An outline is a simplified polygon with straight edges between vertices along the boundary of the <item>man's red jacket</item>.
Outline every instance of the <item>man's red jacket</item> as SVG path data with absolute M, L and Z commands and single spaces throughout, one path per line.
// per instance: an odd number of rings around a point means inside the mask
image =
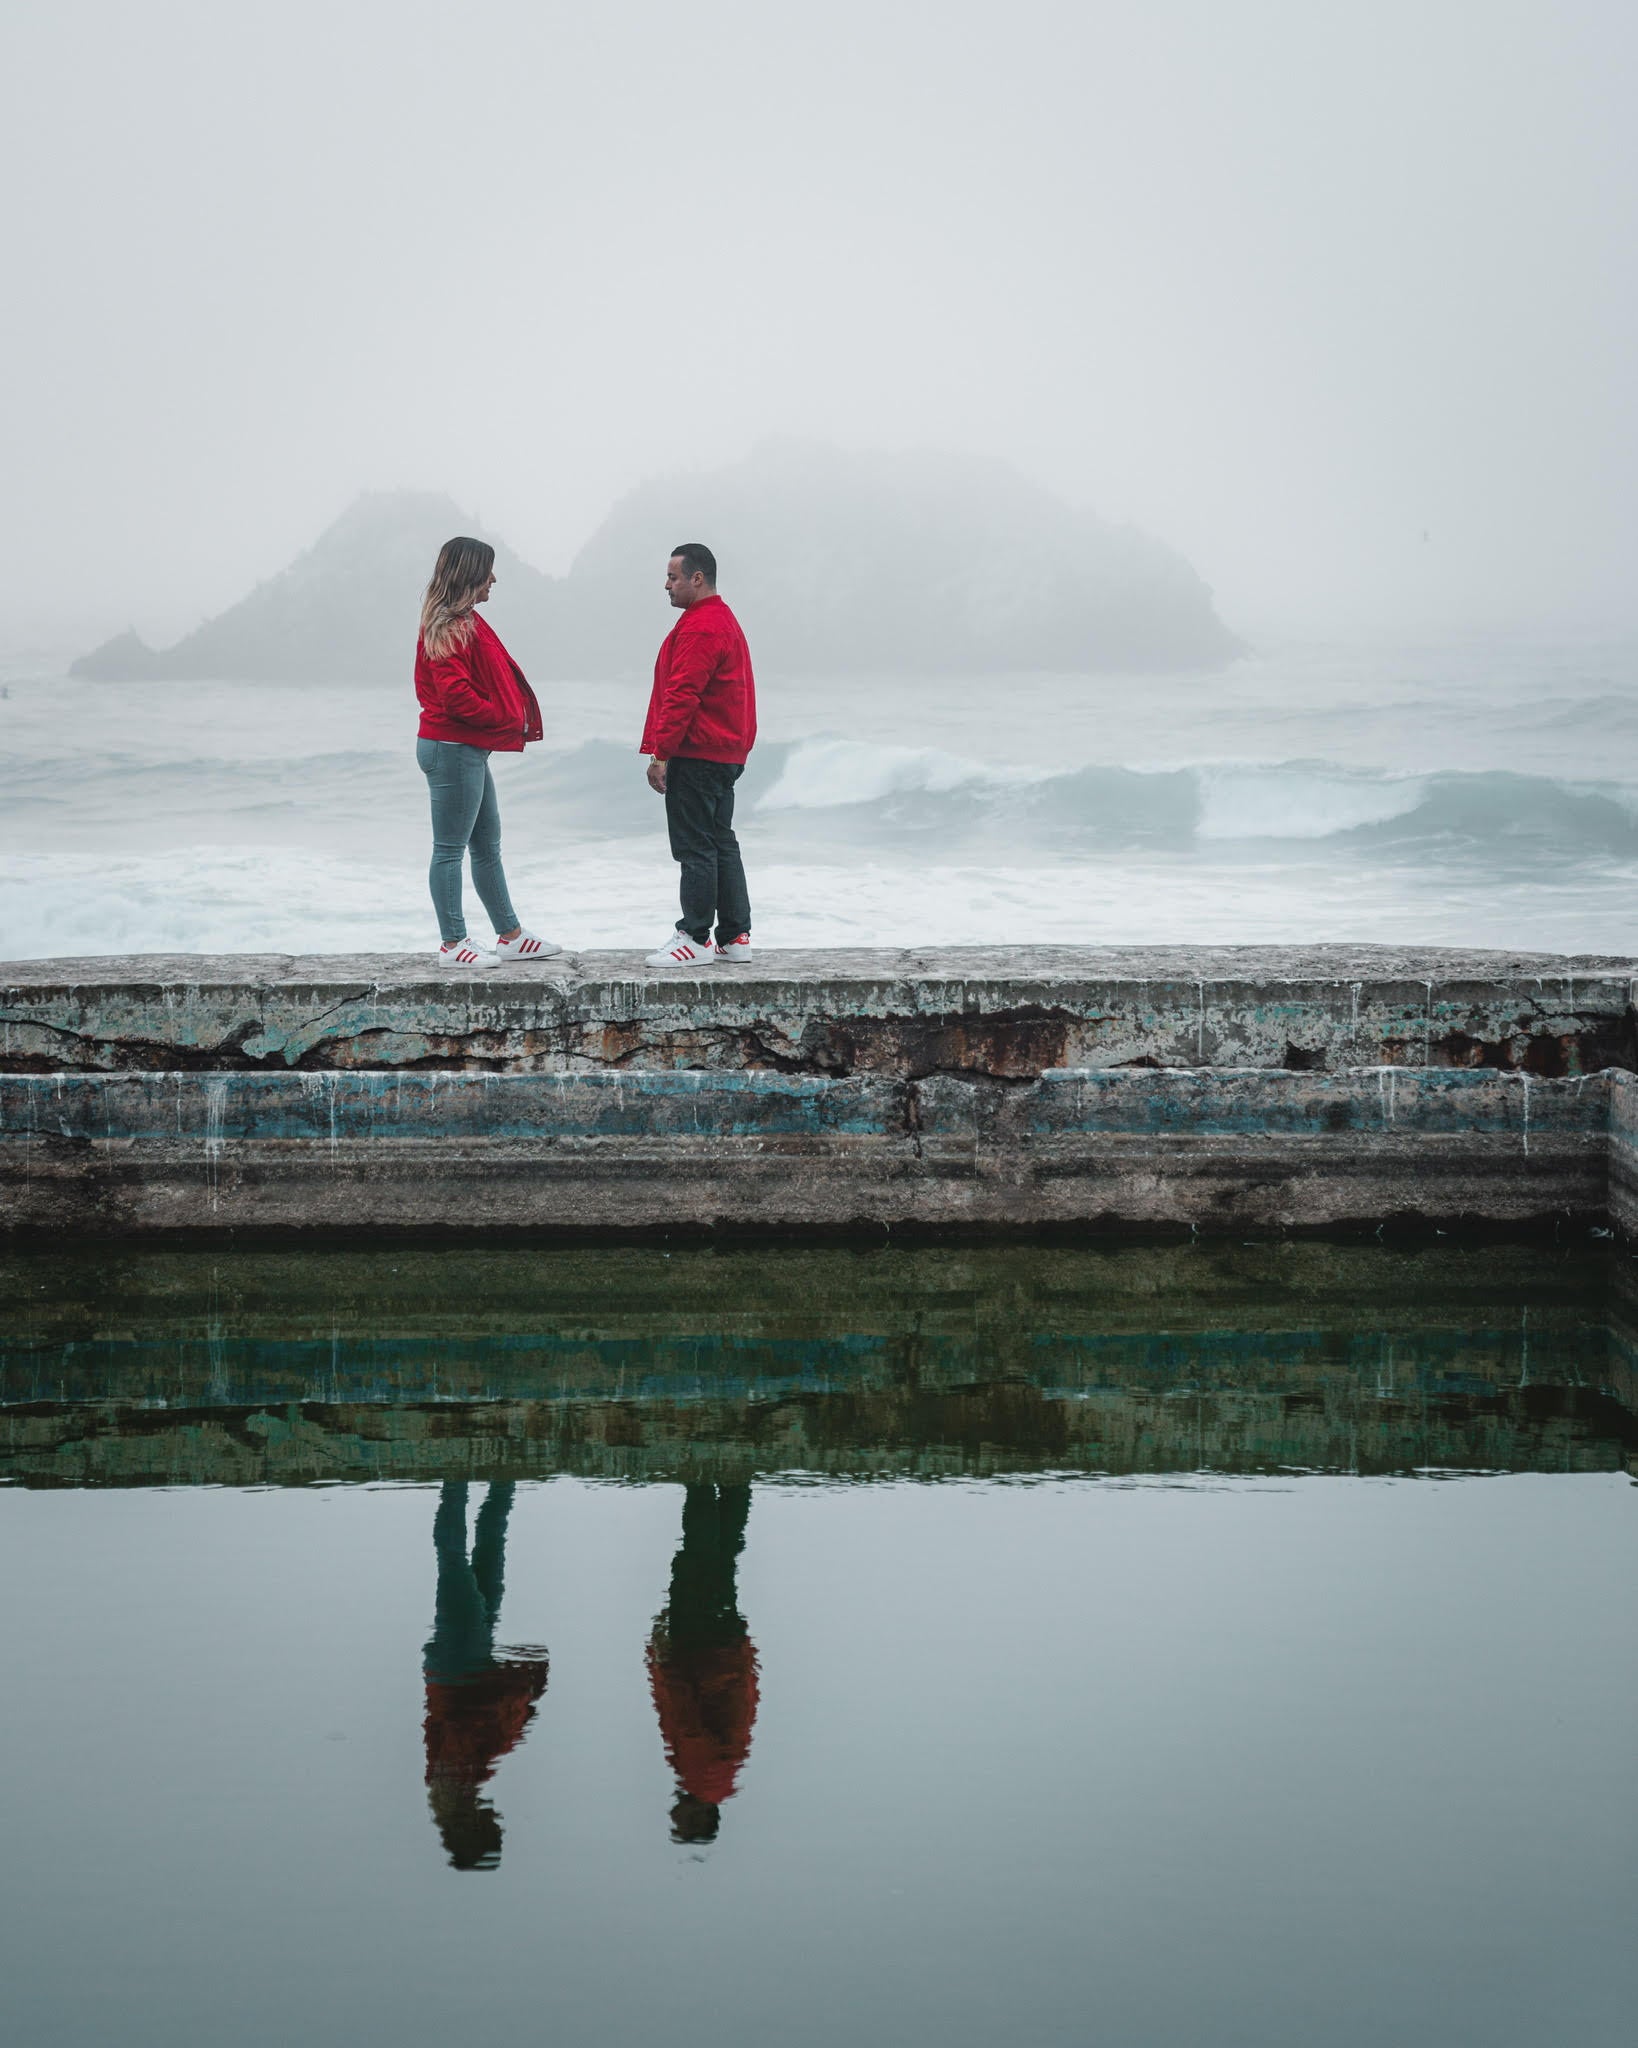
M 538 703 L 528 682 L 491 628 L 474 612 L 473 629 L 465 643 L 441 659 L 432 660 L 418 640 L 414 668 L 416 694 L 422 709 L 419 737 L 457 742 L 492 751 L 521 751 L 526 741 L 540 740 L 543 729 Z
M 682 757 L 743 765 L 756 737 L 755 682 L 747 643 L 735 617 L 722 598 L 714 594 L 685 609 L 659 652 L 640 752 L 666 759 Z
M 648 1648 L 647 1663 L 665 1751 L 681 1791 L 715 1806 L 724 1803 L 735 1792 L 737 1776 L 748 1755 L 759 1700 L 758 1667 L 755 1649 L 747 1637 L 724 1645 L 684 1645 L 673 1642 L 663 1622 L 656 1627 Z

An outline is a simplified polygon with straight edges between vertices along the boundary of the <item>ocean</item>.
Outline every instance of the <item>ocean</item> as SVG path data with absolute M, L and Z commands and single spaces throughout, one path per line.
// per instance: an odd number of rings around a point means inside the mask
M 759 944 L 774 947 L 993 944 L 1396 942 L 1622 955 L 1638 950 L 1638 640 L 1270 643 L 1225 671 L 1191 676 L 761 677 L 762 736 L 741 787 L 739 810 Z M 372 686 L 85 683 L 20 657 L 0 669 L 0 944 L 6 958 L 173 952 L 412 952 L 437 940 L 425 888 L 426 790 L 414 763 L 413 693 Z M 544 686 L 545 743 L 496 761 L 509 881 L 521 917 L 571 948 L 656 945 L 675 920 L 675 871 L 636 750 L 647 680 Z

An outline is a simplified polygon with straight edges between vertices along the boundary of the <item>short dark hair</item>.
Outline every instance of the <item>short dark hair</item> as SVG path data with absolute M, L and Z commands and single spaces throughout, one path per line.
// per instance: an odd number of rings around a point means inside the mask
M 671 552 L 673 558 L 680 559 L 685 576 L 691 577 L 696 573 L 702 573 L 710 586 L 714 589 L 717 581 L 717 562 L 714 553 L 702 543 L 690 542 L 677 545 Z

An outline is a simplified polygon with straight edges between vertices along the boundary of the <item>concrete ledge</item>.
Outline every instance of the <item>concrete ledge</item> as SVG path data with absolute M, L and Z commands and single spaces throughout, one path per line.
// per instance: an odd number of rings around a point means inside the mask
M 714 968 L 684 979 L 645 970 L 637 953 L 588 953 L 461 980 L 431 969 L 424 958 L 140 958 L 14 963 L 0 971 L 0 1068 L 10 1072 L 414 1068 L 476 1072 L 739 1070 L 921 1076 L 942 1071 L 1031 1080 L 1052 1067 L 1229 1066 L 1308 1072 L 1381 1065 L 1512 1070 L 1552 1079 L 1638 1064 L 1633 998 L 1638 959 L 1334 946 L 1302 948 L 1012 948 L 762 954 L 752 969 Z
M 635 955 L 590 955 L 458 981 L 416 960 L 131 960 L 27 963 L 0 974 L 0 1228 L 98 1230 L 409 1228 L 594 1230 L 1056 1226 L 1320 1229 L 1400 1217 L 1512 1224 L 1610 1214 L 1638 1220 L 1638 1110 L 1626 1082 L 1637 1059 L 1633 961 L 1325 946 L 1311 949 L 1015 949 L 778 955 L 681 979 L 644 971 Z

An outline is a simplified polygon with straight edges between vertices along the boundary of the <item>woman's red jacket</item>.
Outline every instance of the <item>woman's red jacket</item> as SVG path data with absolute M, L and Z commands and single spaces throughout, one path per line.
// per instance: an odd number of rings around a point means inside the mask
M 464 644 L 441 659 L 432 660 L 418 639 L 414 671 L 416 692 L 421 708 L 419 737 L 465 744 L 491 751 L 521 751 L 526 741 L 541 740 L 543 730 L 538 702 L 526 679 L 491 628 L 474 613 L 472 630 Z

